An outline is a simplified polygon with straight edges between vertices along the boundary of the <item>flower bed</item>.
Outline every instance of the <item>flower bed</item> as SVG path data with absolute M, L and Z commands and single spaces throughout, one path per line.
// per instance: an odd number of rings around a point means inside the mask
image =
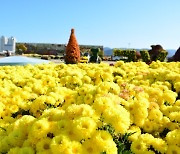
M 180 86 L 180 62 L 167 63 L 163 62 L 153 62 L 150 66 L 142 62 L 126 63 L 119 61 L 113 67 L 103 63 L 99 64 L 77 64 L 73 65 L 59 64 L 44 64 L 33 66 L 29 65 L 25 66 L 6 66 L 0 67 L 0 153 L 16 154 L 51 153 L 57 154 L 58 153 L 68 154 L 75 153 L 89 154 L 104 153 L 110 154 L 119 153 L 166 153 L 178 153 L 180 150 Z

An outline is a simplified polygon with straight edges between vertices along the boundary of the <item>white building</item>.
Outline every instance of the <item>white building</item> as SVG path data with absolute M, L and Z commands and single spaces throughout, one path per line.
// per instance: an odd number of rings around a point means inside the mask
M 0 38 L 0 53 L 4 53 L 8 51 L 11 53 L 15 53 L 16 47 L 16 39 L 13 37 L 8 38 L 3 36 Z

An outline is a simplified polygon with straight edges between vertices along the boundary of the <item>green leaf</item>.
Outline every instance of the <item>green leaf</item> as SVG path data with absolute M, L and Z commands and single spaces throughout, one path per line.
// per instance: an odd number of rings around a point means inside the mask
M 5 131 L 6 131 L 6 129 L 0 126 L 1 129 Z

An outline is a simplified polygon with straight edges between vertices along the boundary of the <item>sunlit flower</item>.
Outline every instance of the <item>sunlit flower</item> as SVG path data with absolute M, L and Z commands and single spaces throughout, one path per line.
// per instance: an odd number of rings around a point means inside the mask
M 180 151 L 180 147 L 176 145 L 169 145 L 167 150 L 167 154 L 178 154 Z
M 71 145 L 71 142 L 68 137 L 63 135 L 59 135 L 59 136 L 54 137 L 51 142 L 50 144 L 50 148 L 53 154 L 62 153 L 67 153 L 68 150 Z
M 43 153 L 47 152 L 48 153 L 49 152 L 50 154 L 50 149 L 51 139 L 49 138 L 43 138 L 45 139 L 41 139 L 36 145 L 36 150 L 38 154 L 38 152 L 40 153 L 43 152 L 41 153 L 45 152 Z
M 86 117 L 79 117 L 81 118 L 74 119 L 73 122 L 73 130 L 77 137 L 77 141 L 78 139 L 80 142 L 80 140 L 89 138 L 96 129 L 96 123 L 92 118 Z
M 32 147 L 24 147 L 20 148 L 19 154 L 35 154 L 35 152 Z
M 146 143 L 138 141 L 138 140 L 134 141 L 133 141 L 131 145 L 131 151 L 136 154 L 143 154 L 148 151 L 148 149 Z
M 29 131 L 29 137 L 32 141 L 36 141 L 44 137 L 46 137 L 47 132 L 48 134 L 49 128 L 49 123 L 47 119 L 42 119 L 40 120 L 36 120 L 38 121 L 34 122 Z

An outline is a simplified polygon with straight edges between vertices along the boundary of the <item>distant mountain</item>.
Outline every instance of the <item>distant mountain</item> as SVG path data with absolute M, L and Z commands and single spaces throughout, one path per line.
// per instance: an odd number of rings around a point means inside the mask
M 109 56 L 113 55 L 113 49 L 108 47 L 104 47 L 103 50 L 104 48 L 104 56 Z
M 168 56 L 168 58 L 173 56 L 176 52 L 176 50 L 172 49 L 167 49 L 168 53 L 167 58 Z

